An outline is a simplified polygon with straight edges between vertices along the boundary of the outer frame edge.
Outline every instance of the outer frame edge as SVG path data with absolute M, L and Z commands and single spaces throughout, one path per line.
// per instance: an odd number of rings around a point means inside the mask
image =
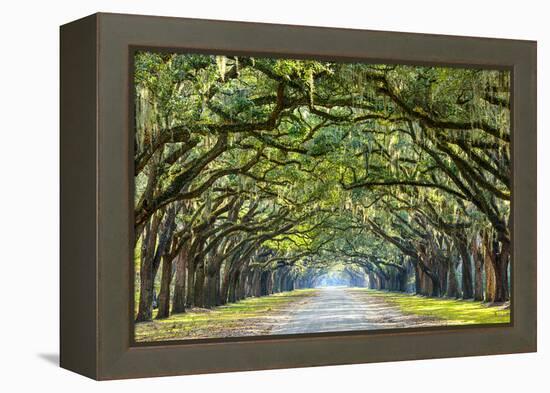
M 60 367 L 94 379 L 98 379 L 97 322 L 97 306 L 96 211 L 96 128 L 97 124 L 96 109 L 97 80 L 95 75 L 97 66 L 96 46 L 97 42 L 96 29 L 96 14 L 77 20 L 60 27 Z
M 494 332 L 481 328 L 453 336 L 454 332 L 435 332 L 430 341 L 434 347 L 430 350 L 420 349 L 412 354 L 404 355 L 405 350 L 412 350 L 426 342 L 425 334 L 388 334 L 381 340 L 373 336 L 328 338 L 294 338 L 285 340 L 305 350 L 312 350 L 312 357 L 304 357 L 281 340 L 280 344 L 260 342 L 184 345 L 131 349 L 124 342 L 126 333 L 121 334 L 123 322 L 115 318 L 126 318 L 126 314 L 117 317 L 110 303 L 99 315 L 101 333 L 100 352 L 101 379 L 112 379 L 270 369 L 422 359 L 532 352 L 536 349 L 536 315 L 517 326 Z M 156 43 L 172 47 L 183 32 L 207 31 L 211 28 L 230 25 L 234 36 L 239 36 L 234 32 L 241 26 L 269 30 L 271 34 L 279 28 L 288 34 L 288 29 L 282 25 L 197 20 L 112 14 L 101 14 L 101 31 L 105 35 L 99 42 L 105 42 L 105 51 L 101 53 L 100 69 L 106 72 L 100 79 L 99 88 L 106 87 L 99 99 L 99 107 L 117 108 L 101 115 L 99 122 L 105 124 L 100 134 L 110 139 L 115 131 L 123 133 L 121 115 L 112 114 L 125 108 L 120 93 L 127 90 L 127 85 L 121 89 L 119 80 L 128 79 L 128 74 L 119 73 L 121 69 L 128 70 L 120 54 L 123 49 L 126 56 L 130 45 L 152 46 Z M 497 57 L 496 63 L 508 66 L 519 64 L 521 56 L 531 53 L 534 42 L 521 40 L 483 39 L 464 37 L 384 32 L 375 32 L 375 37 L 414 38 L 413 47 L 434 48 L 439 48 L 436 52 L 441 53 L 441 43 L 449 43 L 462 50 L 472 47 L 479 53 L 488 48 L 496 50 L 506 48 L 510 53 Z M 291 26 L 293 36 L 313 30 L 326 33 L 333 31 L 341 37 L 345 35 L 374 37 L 369 31 L 323 28 Z M 347 357 L 333 355 L 330 359 L 322 356 L 317 361 L 311 360 L 314 352 L 319 353 L 315 343 L 321 347 L 321 340 L 328 351 L 345 342 L 349 353 Z M 106 187 L 100 197 L 112 207 L 113 190 L 119 191 L 120 187 L 114 185 L 113 177 L 122 182 L 128 181 L 117 175 L 99 179 Z M 112 278 L 106 274 L 99 277 L 99 298 L 111 298 L 115 292 Z M 449 62 L 469 64 L 477 54 L 457 54 L 431 56 L 434 64 L 447 57 Z M 120 255 L 119 251 L 111 252 L 108 246 L 116 245 L 108 239 L 99 249 L 106 251 L 99 268 L 111 271 L 112 258 Z M 253 47 L 253 39 L 242 38 L 234 43 L 223 42 L 222 48 L 232 47 L 244 52 Z M 381 346 L 383 339 L 393 356 L 364 352 Z M 253 362 L 260 351 L 271 346 L 269 361 Z M 181 44 L 210 41 L 215 45 L 222 41 L 214 39 L 185 38 Z M 113 152 L 124 150 L 122 146 L 114 147 L 103 141 L 108 151 L 104 158 L 110 160 Z M 282 52 L 296 53 L 296 44 L 281 44 Z M 534 66 L 531 59 L 520 62 L 531 72 L 536 72 L 536 58 Z M 238 353 L 242 360 L 231 363 L 219 359 Z M 533 98 L 536 105 L 536 91 L 528 87 L 523 92 L 527 99 Z M 520 124 L 535 122 L 529 113 L 521 115 Z M 197 366 L 180 360 L 195 357 L 196 362 L 206 362 Z M 171 28 L 176 30 L 169 40 L 158 38 L 166 34 Z M 452 340 L 471 344 L 472 348 L 464 348 L 452 343 Z M 525 306 L 530 310 L 535 303 L 530 293 Z M 400 55 L 407 61 L 417 61 L 413 55 Z M 536 270 L 536 253 L 535 260 L 529 262 L 529 270 Z M 525 277 L 532 277 L 532 271 L 517 279 L 526 284 Z M 493 64 L 487 54 L 482 59 L 485 64 Z M 531 210 L 526 213 L 528 224 L 533 219 Z M 525 167 L 532 169 L 528 160 L 519 175 L 524 174 Z M 399 59 L 400 51 L 393 49 L 392 55 Z M 275 355 L 273 345 L 279 345 L 279 355 Z M 113 31 L 120 31 L 123 37 L 114 37 Z M 389 52 L 377 49 L 386 59 Z M 526 194 L 530 202 L 536 201 L 531 194 Z M 152 367 L 152 363 L 160 361 L 164 364 Z M 521 78 L 522 83 L 533 82 Z M 171 366 L 179 358 L 180 364 Z M 530 242 L 523 247 L 532 248 Z M 365 48 L 356 48 L 357 53 Z

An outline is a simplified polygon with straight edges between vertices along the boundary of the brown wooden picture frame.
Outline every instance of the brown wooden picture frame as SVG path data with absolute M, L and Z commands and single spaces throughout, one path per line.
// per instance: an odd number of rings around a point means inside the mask
M 313 366 L 527 352 L 536 351 L 537 324 L 536 301 L 536 41 L 510 40 L 219 21 L 98 13 L 61 27 L 61 259 L 60 363 L 62 367 L 98 380 L 184 374 Z M 136 48 L 167 50 L 351 61 L 509 69 L 512 73 L 512 242 L 512 321 L 509 325 L 450 327 L 255 337 L 138 345 L 133 342 L 132 291 L 133 172 L 132 165 L 131 63 Z

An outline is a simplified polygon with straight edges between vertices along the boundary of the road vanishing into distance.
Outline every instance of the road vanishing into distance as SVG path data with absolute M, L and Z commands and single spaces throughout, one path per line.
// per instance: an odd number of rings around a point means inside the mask
M 388 292 L 372 291 L 362 288 L 338 287 L 321 287 L 313 289 L 290 291 L 267 296 L 246 299 L 242 301 L 211 309 L 195 308 L 162 321 L 154 321 L 137 325 L 136 336 L 137 341 L 156 341 L 195 338 L 217 338 L 255 336 L 289 335 L 332 332 L 363 331 L 448 325 L 452 322 L 436 318 L 425 306 L 422 315 L 404 311 Z M 423 299 L 417 299 L 421 304 Z
M 293 309 L 285 316 L 281 318 L 281 322 L 272 328 L 271 334 L 296 334 L 341 331 L 368 330 L 409 327 L 431 326 L 442 323 L 426 317 L 402 313 L 396 305 L 392 305 L 381 297 L 370 296 L 363 291 L 345 287 L 326 287 L 317 289 L 318 294 L 309 298 L 304 302 Z

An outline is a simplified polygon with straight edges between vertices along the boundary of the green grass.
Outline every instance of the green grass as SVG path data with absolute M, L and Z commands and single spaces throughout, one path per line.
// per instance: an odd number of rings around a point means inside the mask
M 432 298 L 408 294 L 364 289 L 360 289 L 360 291 L 366 291 L 369 296 L 377 296 L 382 297 L 389 302 L 398 306 L 405 313 L 434 317 L 456 325 L 510 323 L 510 309 L 505 309 L 502 307 L 489 306 L 481 302 L 438 298 Z
M 315 295 L 316 291 L 312 289 L 301 289 L 262 297 L 250 298 L 234 303 L 208 310 L 195 310 L 185 313 L 172 315 L 167 319 L 135 324 L 135 340 L 141 342 L 180 339 L 207 338 L 254 335 L 263 334 L 272 326 L 273 318 L 289 304 Z M 271 317 L 271 323 L 261 323 Z

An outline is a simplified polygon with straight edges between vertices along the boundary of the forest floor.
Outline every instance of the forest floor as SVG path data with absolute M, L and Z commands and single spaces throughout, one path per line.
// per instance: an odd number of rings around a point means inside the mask
M 425 297 L 406 294 L 357 288 L 333 287 L 335 288 L 304 289 L 256 298 L 249 298 L 235 303 L 210 310 L 200 309 L 192 309 L 187 313 L 173 315 L 166 319 L 136 324 L 136 341 L 144 342 L 185 339 L 215 338 L 271 335 L 399 328 L 496 323 L 508 323 L 510 319 L 510 310 L 504 306 L 490 307 L 480 302 Z

